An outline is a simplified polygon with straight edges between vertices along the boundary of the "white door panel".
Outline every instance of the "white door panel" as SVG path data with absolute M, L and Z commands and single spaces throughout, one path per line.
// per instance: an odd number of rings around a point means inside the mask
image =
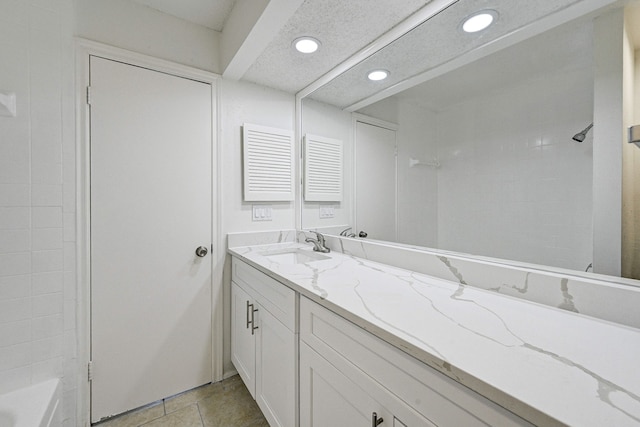
M 91 388 L 92 420 L 120 413 L 211 381 L 212 377 L 211 280 L 211 254 L 201 258 L 195 255 L 195 248 L 202 245 L 211 250 L 212 202 L 211 182 L 212 102 L 211 85 L 92 56 L 90 60 L 90 76 L 92 95 L 90 110 L 91 168 L 91 350 L 94 374 Z
M 318 354 L 305 343 L 301 341 L 300 348 L 300 427 L 350 426 L 364 426 L 371 425 L 371 419 L 373 411 L 378 411 L 380 416 L 386 416 L 386 411 L 364 391 L 346 377 L 337 369 Z
M 397 241 L 396 206 L 396 131 L 361 122 L 356 123 L 356 232 L 365 231 L 370 239 Z
M 260 330 L 257 336 L 256 355 L 256 370 L 260 373 L 256 378 L 256 394 L 255 398 L 259 406 L 272 427 L 286 427 L 295 425 L 295 404 L 296 400 L 295 379 L 295 370 L 291 368 L 295 366 L 296 358 L 295 350 L 296 336 L 269 312 L 260 305 L 257 317 Z
M 255 400 L 255 379 L 256 375 L 255 354 L 255 336 L 252 332 L 252 327 L 251 319 L 255 319 L 254 307 L 255 301 L 236 283 L 232 282 L 231 289 L 232 316 L 231 321 L 232 332 L 231 333 L 231 356 L 233 364 L 246 385 L 248 390 Z

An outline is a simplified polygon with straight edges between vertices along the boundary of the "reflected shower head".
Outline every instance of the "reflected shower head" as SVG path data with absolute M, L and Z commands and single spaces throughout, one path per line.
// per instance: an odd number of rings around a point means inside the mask
M 572 139 L 577 142 L 582 142 L 584 141 L 589 130 L 593 127 L 593 123 L 586 128 L 582 131 L 573 136 Z

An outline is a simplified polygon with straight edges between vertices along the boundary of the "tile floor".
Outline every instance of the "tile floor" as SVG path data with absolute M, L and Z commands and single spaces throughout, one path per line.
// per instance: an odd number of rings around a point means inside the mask
M 269 427 L 269 425 L 238 375 L 220 382 L 200 387 L 164 400 L 141 409 L 135 410 L 94 425 L 98 427 L 245 427 Z

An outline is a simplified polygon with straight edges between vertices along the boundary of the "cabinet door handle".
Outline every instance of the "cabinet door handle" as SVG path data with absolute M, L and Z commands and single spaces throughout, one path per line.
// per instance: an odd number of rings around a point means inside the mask
M 373 412 L 372 415 L 372 427 L 376 427 L 382 423 L 383 423 L 384 420 L 381 416 L 379 419 L 376 412 Z
M 246 329 L 248 329 L 250 327 L 252 315 L 250 317 L 250 313 L 252 313 L 253 305 L 252 303 L 251 305 L 247 299 L 246 306 Z
M 255 312 L 259 312 L 257 308 L 253 308 L 253 304 L 252 303 L 251 321 L 252 328 L 251 332 L 253 336 L 256 330 L 260 327 L 256 326 L 255 325 Z

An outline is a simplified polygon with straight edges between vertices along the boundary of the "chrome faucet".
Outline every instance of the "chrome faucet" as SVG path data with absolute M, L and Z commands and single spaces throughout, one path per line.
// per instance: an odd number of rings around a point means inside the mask
M 320 233 L 315 231 L 310 231 L 316 235 L 317 239 L 310 238 L 306 238 L 304 242 L 312 243 L 314 244 L 314 248 L 313 250 L 317 252 L 327 253 L 331 252 L 329 248 L 325 246 L 325 240 L 324 236 Z
M 350 234 L 349 231 L 353 228 L 349 227 L 344 230 L 340 232 L 340 236 L 343 236 L 352 238 L 356 237 L 356 234 L 352 232 Z

